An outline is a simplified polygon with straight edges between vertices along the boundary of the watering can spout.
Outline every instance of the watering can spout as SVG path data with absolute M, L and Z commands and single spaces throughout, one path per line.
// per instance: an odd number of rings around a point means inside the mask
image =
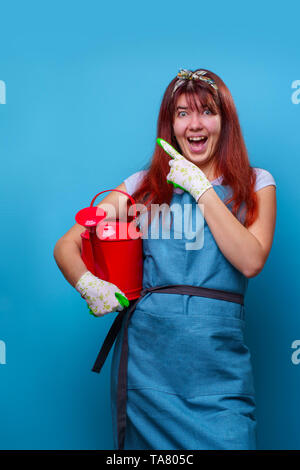
M 91 206 L 81 210 L 76 214 L 75 219 L 78 224 L 83 226 L 87 228 L 96 227 L 98 223 L 102 221 L 107 215 L 107 214 L 102 208 L 98 207 L 91 207 Z

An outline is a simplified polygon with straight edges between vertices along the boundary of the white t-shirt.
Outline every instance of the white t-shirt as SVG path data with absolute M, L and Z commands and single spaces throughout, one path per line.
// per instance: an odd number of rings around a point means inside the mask
M 273 185 L 276 187 L 275 181 L 271 173 L 264 169 L 258 168 L 254 168 L 256 173 L 256 177 L 255 192 L 262 188 L 266 186 Z M 140 183 L 145 174 L 149 170 L 141 170 L 126 178 L 124 181 L 126 188 L 127 194 L 132 195 Z M 221 176 L 211 182 L 212 185 L 221 185 L 223 178 L 223 176 Z M 179 194 L 185 192 L 179 188 L 174 188 L 174 192 L 179 193 Z

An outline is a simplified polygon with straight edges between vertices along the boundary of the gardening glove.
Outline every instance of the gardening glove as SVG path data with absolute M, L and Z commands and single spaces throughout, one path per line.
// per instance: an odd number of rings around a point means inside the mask
M 172 183 L 175 187 L 179 187 L 184 190 L 189 192 L 197 202 L 204 192 L 213 187 L 212 185 L 200 168 L 188 160 L 179 153 L 168 143 L 162 139 L 156 139 L 160 146 L 174 159 L 169 161 L 171 169 L 167 176 L 168 183 Z
M 91 314 L 95 316 L 102 316 L 108 313 L 118 311 L 122 311 L 124 307 L 129 305 L 129 301 L 123 292 L 115 285 L 109 282 L 102 280 L 95 276 L 90 271 L 86 271 L 81 277 L 76 284 L 75 288 L 87 302 Z

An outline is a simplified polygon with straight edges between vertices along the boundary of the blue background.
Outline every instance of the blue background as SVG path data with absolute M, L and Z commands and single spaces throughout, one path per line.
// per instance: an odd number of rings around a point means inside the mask
M 1 256 L 0 339 L 6 344 L 6 364 L 0 365 L 0 449 L 112 449 L 109 387 L 110 357 L 100 375 L 90 372 L 95 357 L 115 314 L 97 320 L 88 314 L 85 301 L 64 279 L 53 258 L 53 249 L 56 242 L 74 223 L 75 212 L 88 205 L 96 192 L 114 187 L 148 162 L 154 149 L 158 111 L 165 88 L 181 68 L 208 68 L 220 75 L 231 91 L 237 107 L 252 166 L 268 169 L 277 182 L 278 216 L 273 248 L 262 273 L 250 280 L 246 300 L 247 324 L 246 339 L 251 352 L 257 393 L 258 447 L 262 449 L 299 449 L 299 389 L 300 367 L 291 361 L 293 341 L 300 338 L 298 286 L 299 194 L 299 140 L 300 106 L 292 103 L 292 82 L 300 78 L 299 29 L 300 2 L 290 1 L 287 8 L 275 2 L 252 1 L 247 4 L 238 2 L 160 1 L 142 2 L 54 1 L 13 1 L 0 3 L 0 79 L 6 83 L 6 104 L 0 106 L 1 196 Z

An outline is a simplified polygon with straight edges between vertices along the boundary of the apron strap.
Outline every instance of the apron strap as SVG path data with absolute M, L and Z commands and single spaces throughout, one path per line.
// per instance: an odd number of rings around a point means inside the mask
M 190 285 L 168 285 L 166 286 L 159 286 L 147 288 L 142 291 L 141 295 L 150 292 L 177 294 L 196 296 L 198 296 L 237 303 L 244 305 L 244 296 L 241 294 L 216 289 L 206 288 L 198 286 Z
M 139 302 L 146 294 L 154 292 L 173 294 L 192 295 L 238 303 L 244 306 L 244 299 L 243 295 L 226 291 L 189 285 L 168 285 L 164 286 L 157 286 L 143 289 L 140 294 L 140 297 L 119 313 L 115 319 L 105 339 L 94 364 L 92 371 L 99 374 L 113 345 L 118 334 L 121 329 L 123 320 L 123 319 L 127 313 L 130 318 L 132 312 L 136 307 Z
M 117 316 L 114 321 L 105 339 L 99 352 L 93 367 L 92 370 L 93 372 L 100 373 L 101 370 L 112 347 L 118 334 L 121 330 L 123 319 L 128 311 L 134 310 L 137 304 L 141 299 L 140 297 L 126 308 L 121 311 Z

